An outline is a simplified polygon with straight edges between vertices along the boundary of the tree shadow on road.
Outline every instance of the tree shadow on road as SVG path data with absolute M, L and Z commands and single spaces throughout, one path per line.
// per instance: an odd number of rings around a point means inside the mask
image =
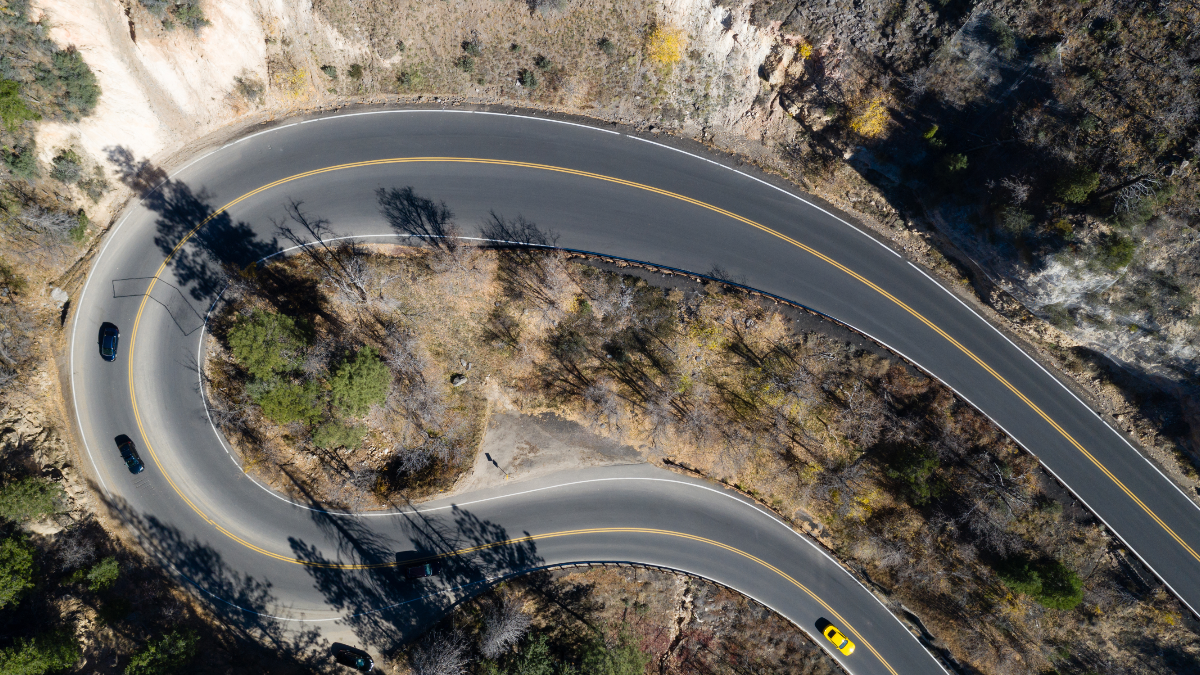
M 299 618 L 298 614 L 284 606 L 274 594 L 271 583 L 229 566 L 219 552 L 154 515 L 140 512 L 119 496 L 101 496 L 108 515 L 124 524 L 147 554 L 166 567 L 169 574 L 183 580 L 213 612 L 206 622 L 215 634 L 211 636 L 221 646 L 236 669 L 259 667 L 263 672 L 282 673 L 332 673 L 335 669 L 328 655 L 330 643 L 314 628 L 297 623 L 284 623 L 280 618 Z
M 137 192 L 143 206 L 157 214 L 155 242 L 163 255 L 170 257 L 170 266 L 180 287 L 187 288 L 193 300 L 211 302 L 223 287 L 228 276 L 279 250 L 276 239 L 261 240 L 248 223 L 235 221 L 211 203 L 215 196 L 202 187 L 198 191 L 182 181 L 170 179 L 164 170 L 145 159 L 137 160 L 126 147 L 108 148 L 108 159 L 116 167 L 120 180 Z
M 448 250 L 452 250 L 458 247 L 458 233 L 451 221 L 453 214 L 444 202 L 437 202 L 416 194 L 412 187 L 407 186 L 403 188 L 377 189 L 376 194 L 381 214 L 396 232 L 425 240 L 432 246 Z
M 459 602 L 484 590 L 498 579 L 545 564 L 527 533 L 513 536 L 505 528 L 455 507 L 432 516 L 409 512 L 384 519 L 363 517 L 314 509 L 311 517 L 335 548 L 323 551 L 323 545 L 292 538 L 292 553 L 306 564 L 310 575 L 330 606 L 344 615 L 343 622 L 366 644 L 399 646 L 426 631 Z M 436 560 L 442 565 L 438 576 L 408 581 L 397 561 Z M 336 567 L 345 564 L 365 565 L 367 569 L 347 570 Z M 318 509 L 323 507 L 309 496 L 311 506 Z M 303 491 L 303 486 L 296 480 L 297 491 Z

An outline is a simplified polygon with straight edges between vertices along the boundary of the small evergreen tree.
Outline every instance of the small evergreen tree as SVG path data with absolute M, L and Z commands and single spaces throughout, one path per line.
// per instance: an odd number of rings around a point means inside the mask
M 29 477 L 6 484 L 0 488 L 0 518 L 16 521 L 27 521 L 57 512 L 64 492 L 58 484 L 46 479 L 37 477 Z
M 330 381 L 333 404 L 345 414 L 356 416 L 366 412 L 369 406 L 384 402 L 390 387 L 392 376 L 386 365 L 381 361 L 376 350 L 370 347 L 364 347 L 337 369 Z
M 125 669 L 125 675 L 170 675 L 181 671 L 195 656 L 198 637 L 191 629 L 177 630 L 149 642 L 132 656 L 130 662 Z
M 91 568 L 86 575 L 89 590 L 93 592 L 104 590 L 110 587 L 115 583 L 119 576 L 120 571 L 119 566 L 115 558 L 110 556 L 105 558 Z
M 341 422 L 330 422 L 318 428 L 313 432 L 312 439 L 316 446 L 326 449 L 332 449 L 341 447 L 355 449 L 360 446 L 366 431 L 360 427 L 348 425 Z
M 69 669 L 78 662 L 82 654 L 80 648 L 73 635 L 66 629 L 40 635 L 32 639 L 18 639 L 15 645 L 0 652 L 0 672 L 9 675 L 41 675 Z
M 646 665 L 652 660 L 652 656 L 641 650 L 627 625 L 623 625 L 618 635 L 616 645 L 609 647 L 603 639 L 597 638 L 588 643 L 583 650 L 580 667 L 582 672 L 591 675 L 642 675 L 645 671 Z
M 306 331 L 291 317 L 277 313 L 255 310 L 250 317 L 245 317 L 238 321 L 228 334 L 228 342 L 234 357 L 241 364 L 256 378 L 268 378 L 272 375 L 295 367 L 308 343 Z
M 1024 556 L 1003 561 L 997 570 L 998 576 L 1011 591 L 1031 597 L 1040 604 L 1048 608 L 1063 610 L 1071 610 L 1083 600 L 1082 581 L 1075 572 L 1055 559 L 1032 561 Z
M 20 86 L 18 82 L 11 80 L 0 80 L 0 117 L 9 132 L 13 133 L 23 122 L 41 119 L 39 114 L 29 108 L 20 94 Z
M 300 421 L 312 424 L 320 418 L 321 412 L 318 407 L 319 393 L 316 382 L 307 381 L 302 384 L 282 383 L 268 390 L 255 399 L 262 409 L 264 416 L 279 424 L 285 424 Z
M 1060 179 L 1056 187 L 1056 193 L 1064 202 L 1079 204 L 1084 203 L 1099 186 L 1100 174 L 1085 167 L 1075 167 L 1065 176 Z
M 0 542 L 0 608 L 17 603 L 27 590 L 34 587 L 33 578 L 37 570 L 34 560 L 34 549 L 22 537 L 14 536 Z

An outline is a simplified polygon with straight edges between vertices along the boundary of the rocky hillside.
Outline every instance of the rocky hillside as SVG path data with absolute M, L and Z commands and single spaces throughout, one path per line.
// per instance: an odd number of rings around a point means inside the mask
M 1049 338 L 1072 347 L 1084 361 L 1128 368 L 1184 400 L 1196 397 L 1200 371 L 1200 318 L 1195 295 L 1200 282 L 1200 246 L 1196 225 L 1197 106 L 1195 72 L 1200 54 L 1194 28 L 1200 11 L 1190 5 L 1121 2 L 1020 4 L 1011 2 L 865 2 L 848 12 L 838 3 L 802 3 L 791 0 L 760 0 L 750 8 L 753 24 L 778 31 L 778 40 L 761 73 L 773 95 L 801 128 L 788 150 L 820 174 L 842 158 L 908 220 L 920 220 L 948 239 L 947 252 L 972 274 L 979 294 L 1002 310 L 1004 302 L 992 296 L 1000 289 L 1066 334 Z M 1186 407 L 1159 400 L 1151 413 L 1195 454 L 1197 436 L 1188 434 Z M 814 175 L 814 184 L 833 183 Z

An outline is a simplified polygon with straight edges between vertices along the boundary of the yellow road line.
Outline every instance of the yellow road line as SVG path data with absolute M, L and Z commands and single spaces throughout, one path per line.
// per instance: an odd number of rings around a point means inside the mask
M 1116 485 L 1196 560 L 1200 562 L 1200 555 L 1177 534 L 1093 455 L 1038 406 L 979 357 L 931 321 L 887 291 L 857 272 L 798 240 L 737 214 L 696 199 L 644 184 L 595 173 L 548 165 L 496 159 L 441 157 L 410 157 L 373 160 L 330 166 L 293 175 L 273 182 L 246 193 L 214 211 L 184 236 L 166 257 L 154 275 L 139 307 L 130 341 L 129 372 L 131 400 L 136 421 L 143 440 L 156 464 L 174 490 L 194 511 L 228 537 L 256 551 L 281 560 L 299 561 L 266 551 L 233 534 L 211 519 L 184 495 L 162 466 L 146 435 L 138 408 L 133 375 L 133 357 L 140 321 L 153 287 L 173 257 L 202 227 L 234 206 L 254 196 L 278 186 L 305 178 L 347 169 L 407 163 L 464 163 L 523 168 L 572 175 L 624 186 L 664 196 L 723 215 L 789 243 L 831 265 L 885 297 L 945 339 L 996 379 L 1042 418 Z

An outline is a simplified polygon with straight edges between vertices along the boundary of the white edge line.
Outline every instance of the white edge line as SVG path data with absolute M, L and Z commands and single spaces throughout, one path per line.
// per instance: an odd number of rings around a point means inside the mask
M 1094 515 L 1157 577 L 1195 616 L 1200 617 L 1199 613 L 1149 563 L 1101 516 L 1099 512 L 1095 509 L 1051 468 L 1045 464 L 1039 456 L 984 410 L 975 404 L 966 396 L 936 375 L 922 367 L 922 372 L 936 380 L 959 396 L 978 412 L 986 417 L 1031 456 L 1035 458 L 1041 466 L 1051 473 L 1057 481 L 1063 485 Z M 846 322 L 845 325 L 877 342 L 906 360 L 919 366 L 918 362 L 885 342 Z
M 205 394 L 201 359 L 207 323 L 212 312 L 221 301 L 225 289 L 223 288 L 206 313 L 198 341 L 197 358 L 198 383 L 206 417 L 215 436 L 231 460 L 250 481 L 270 495 L 295 507 L 332 516 L 353 517 L 401 517 L 459 508 L 541 492 L 593 483 L 621 481 L 644 481 L 676 484 L 711 492 L 732 500 L 766 516 L 821 554 L 856 583 L 871 597 L 928 653 L 928 649 L 895 614 L 840 561 L 775 515 L 751 500 L 725 489 L 718 489 L 695 482 L 672 479 L 641 477 L 619 477 L 587 479 L 541 487 L 463 502 L 454 502 L 447 505 L 428 508 L 417 507 L 378 512 L 337 512 L 313 507 L 298 503 L 262 484 L 244 470 L 212 421 Z M 407 238 L 415 235 L 403 234 L 379 234 L 371 235 L 345 236 L 312 241 L 286 248 L 261 258 L 259 262 L 299 249 L 334 241 L 365 238 Z M 294 621 L 329 621 L 382 611 L 415 601 L 411 600 L 358 614 L 328 619 L 306 620 L 267 616 L 276 619 Z M 475 237 L 457 237 L 458 239 L 502 243 L 519 243 Z M 737 591 L 770 608 L 778 615 L 788 618 L 769 604 L 739 590 Z M 258 613 L 238 606 L 202 588 L 207 593 L 243 611 Z M 535 568 L 497 578 L 508 578 L 540 569 Z M 930 653 L 931 658 L 946 672 L 937 656 Z M 453 591 L 483 582 L 473 582 Z M 795 625 L 808 632 L 802 625 Z M 858 639 L 867 640 L 861 634 Z
M 589 125 L 549 118 L 545 118 L 526 115 L 519 115 L 487 111 L 463 111 L 466 112 L 472 112 L 476 114 L 513 117 L 518 118 L 535 120 L 572 126 L 614 135 L 621 135 L 621 133 L 616 131 L 601 128 Z
M 261 135 L 288 128 L 300 124 L 300 122 L 296 122 L 284 125 L 283 125 L 251 134 L 230 142 L 217 149 L 218 150 L 223 150 L 239 143 Z M 182 168 L 181 170 L 175 172 L 175 176 L 182 172 Z
M 740 175 L 791 197 L 851 228 L 890 253 L 903 259 L 903 256 L 893 249 L 858 227 L 810 201 L 783 188 L 779 187 L 759 178 L 711 159 L 700 156 L 693 153 L 653 141 L 628 134 L 624 134 L 626 137 L 676 152 L 710 163 Z
M 115 233 L 125 224 L 132 212 L 132 208 L 130 212 L 126 214 L 109 235 L 108 240 L 97 255 L 95 260 L 85 279 L 85 283 L 79 294 L 79 307 L 76 312 L 71 335 L 69 366 L 71 385 L 71 396 L 77 424 L 85 450 L 106 495 L 111 498 L 112 494 L 103 478 L 103 471 L 95 460 L 87 440 L 87 435 L 83 427 L 76 391 L 75 362 L 76 337 L 80 321 L 84 298 L 93 278 L 91 273 L 98 265 L 103 255 L 115 239 Z
M 1148 464 L 1183 496 L 1187 502 L 1200 511 L 1200 507 L 1172 480 L 1168 477 L 1152 462 L 1134 447 L 1130 441 L 1115 429 L 1095 410 L 1081 399 L 1068 387 L 1041 364 L 996 327 L 981 316 L 969 305 L 919 267 L 910 262 L 909 263 L 920 273 L 961 304 L 969 311 L 1016 349 L 1039 368 L 1082 406 L 1091 413 L 1118 438 L 1124 443 L 1140 458 Z

